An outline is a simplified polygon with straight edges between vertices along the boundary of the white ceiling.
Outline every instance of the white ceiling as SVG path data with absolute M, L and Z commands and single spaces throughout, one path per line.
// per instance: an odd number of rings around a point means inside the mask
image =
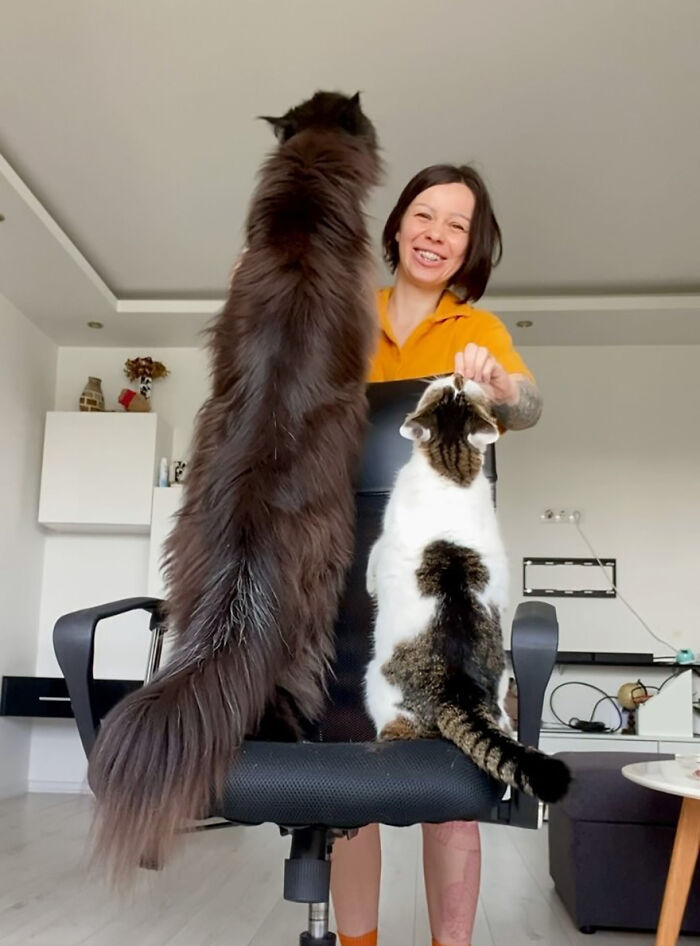
M 494 274 L 486 304 L 501 314 L 520 344 L 700 343 L 700 1 L 696 0 L 357 0 L 118 0 L 2 0 L 0 31 L 0 211 L 0 290 L 60 344 L 196 345 L 198 332 L 220 303 L 232 261 L 239 249 L 242 225 L 257 166 L 273 143 L 269 130 L 255 115 L 282 112 L 317 89 L 362 90 L 365 109 L 378 126 L 388 173 L 371 206 L 374 236 L 406 180 L 426 163 L 474 161 L 489 181 L 504 234 L 505 258 Z M 106 323 L 101 333 L 85 328 L 88 318 Z M 514 326 L 523 317 L 534 321 L 531 330 Z

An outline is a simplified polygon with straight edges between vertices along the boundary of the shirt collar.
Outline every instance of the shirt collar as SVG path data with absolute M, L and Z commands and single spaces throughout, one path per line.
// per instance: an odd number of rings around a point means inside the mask
M 472 306 L 461 302 L 455 294 L 449 290 L 445 290 L 440 299 L 436 310 L 427 317 L 426 321 L 433 323 L 446 321 L 452 318 L 461 317 L 470 314 Z M 379 290 L 378 300 L 379 320 L 381 329 L 390 339 L 394 340 L 394 334 L 388 317 L 388 306 L 392 291 L 392 287 L 386 287 Z

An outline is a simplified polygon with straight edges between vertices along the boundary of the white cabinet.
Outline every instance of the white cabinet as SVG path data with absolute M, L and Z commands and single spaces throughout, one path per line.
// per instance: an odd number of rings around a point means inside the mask
M 146 533 L 150 530 L 153 490 L 157 477 L 160 457 L 170 458 L 173 432 L 155 413 L 136 414 L 113 412 L 48 412 L 46 422 L 38 521 L 48 528 L 61 531 Z
M 564 733 L 552 733 L 544 731 L 540 734 L 539 748 L 550 755 L 560 752 L 604 752 L 608 751 L 617 752 L 644 752 L 653 753 L 659 751 L 657 740 L 608 734 Z
M 633 735 L 549 732 L 543 729 L 540 734 L 539 748 L 550 755 L 560 752 L 603 752 L 608 751 L 617 752 L 662 753 L 678 755 L 700 753 L 700 737 L 694 740 L 684 739 L 665 739 L 661 740 Z
M 660 740 L 658 744 L 658 751 L 662 753 L 671 753 L 675 755 L 696 755 L 700 754 L 700 738 L 696 738 L 692 740 L 674 741 Z
M 183 486 L 175 486 L 168 488 L 157 488 L 153 491 L 152 514 L 147 589 L 147 594 L 152 597 L 165 598 L 165 591 L 162 573 L 162 559 L 164 548 L 164 544 L 174 525 L 176 513 L 180 507 L 184 491 Z

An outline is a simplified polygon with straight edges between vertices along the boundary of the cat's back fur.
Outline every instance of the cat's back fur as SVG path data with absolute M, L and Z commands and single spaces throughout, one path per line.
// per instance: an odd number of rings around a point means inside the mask
M 442 379 L 432 384 L 421 400 L 423 407 L 402 426 L 401 435 L 418 441 L 421 446 L 413 450 L 411 458 L 399 471 L 385 510 L 382 532 L 371 552 L 368 569 L 368 588 L 372 597 L 381 587 L 381 606 L 378 613 L 379 628 L 375 635 L 375 660 L 389 657 L 394 645 L 423 629 L 434 614 L 435 602 L 423 594 L 416 576 L 422 564 L 426 547 L 440 539 L 474 550 L 489 566 L 489 585 L 484 591 L 484 600 L 502 610 L 506 607 L 508 578 L 507 562 L 491 498 L 491 487 L 480 466 L 454 471 L 454 475 L 446 475 L 438 468 L 444 465 L 439 449 L 431 454 L 421 441 L 429 427 L 420 425 L 419 419 L 426 405 L 438 403 L 445 393 L 452 390 L 450 379 Z M 428 412 L 421 417 L 426 422 Z
M 106 718 L 90 762 L 90 781 L 97 798 L 97 845 L 117 874 L 126 874 L 140 863 L 162 864 L 183 821 L 206 815 L 243 738 L 256 731 L 271 703 L 287 737 L 299 734 L 302 719 L 313 719 L 322 706 L 326 671 L 333 652 L 332 632 L 338 598 L 352 549 L 353 516 L 352 476 L 366 416 L 365 379 L 376 332 L 370 247 L 363 212 L 364 201 L 378 178 L 380 164 L 374 130 L 355 97 L 323 92 L 272 122 L 280 145 L 263 166 L 246 225 L 246 252 L 235 274 L 225 306 L 211 329 L 211 394 L 199 412 L 182 507 L 167 545 L 168 613 L 178 641 L 168 663 L 150 684 L 128 697 Z
M 507 561 L 483 464 L 484 450 L 499 437 L 496 422 L 478 385 L 456 376 L 436 381 L 427 388 L 415 412 L 408 417 L 400 432 L 415 441 L 411 459 L 400 471 L 386 508 L 382 532 L 371 552 L 368 567 L 368 590 L 377 602 L 373 656 L 366 673 L 366 702 L 380 739 L 445 736 L 453 741 L 491 775 L 552 801 L 565 791 L 569 776 L 562 764 L 511 740 L 504 706 L 507 681 L 501 625 L 507 602 Z

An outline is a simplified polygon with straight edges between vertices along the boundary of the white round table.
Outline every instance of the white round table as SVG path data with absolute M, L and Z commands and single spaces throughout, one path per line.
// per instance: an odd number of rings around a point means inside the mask
M 656 939 L 656 946 L 676 946 L 700 845 L 700 755 L 666 760 L 628 764 L 622 768 L 623 776 L 645 787 L 684 797 L 679 818 L 663 899 Z

